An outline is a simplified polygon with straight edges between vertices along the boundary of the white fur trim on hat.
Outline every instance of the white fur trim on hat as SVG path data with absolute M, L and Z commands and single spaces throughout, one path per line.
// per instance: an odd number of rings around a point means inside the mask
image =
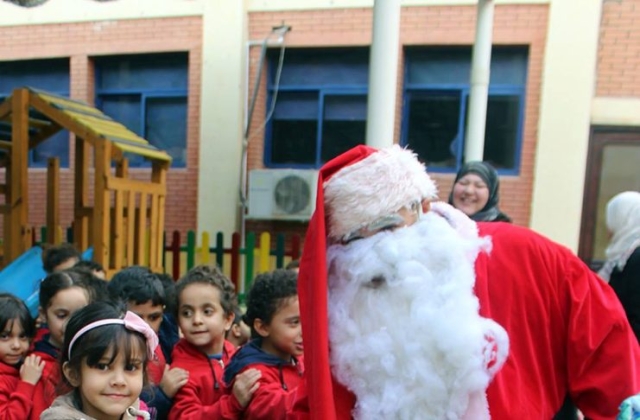
M 389 148 L 381 149 L 355 164 L 342 168 L 323 184 L 324 190 L 325 208 L 328 220 L 328 236 L 335 241 L 345 235 L 370 223 L 381 217 L 392 214 L 416 201 L 421 201 L 426 198 L 436 198 L 437 189 L 432 179 L 427 175 L 425 166 L 418 161 L 416 155 L 411 151 L 395 145 Z

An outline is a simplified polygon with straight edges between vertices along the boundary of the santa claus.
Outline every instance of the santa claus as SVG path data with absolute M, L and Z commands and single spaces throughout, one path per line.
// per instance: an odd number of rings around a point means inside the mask
M 615 295 L 569 251 L 525 229 L 503 223 L 477 224 L 444 203 L 429 203 L 436 197 L 436 187 L 412 152 L 396 147 L 378 150 L 360 145 L 326 164 L 320 172 L 317 208 L 308 229 L 299 276 L 300 305 L 305 346 L 306 380 L 296 392 L 290 418 L 337 419 L 544 419 L 553 417 L 567 393 L 590 419 L 614 419 L 621 400 L 640 391 L 640 351 Z

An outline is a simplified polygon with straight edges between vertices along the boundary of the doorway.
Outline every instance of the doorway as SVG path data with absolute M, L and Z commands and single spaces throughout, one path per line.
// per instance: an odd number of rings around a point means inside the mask
M 606 204 L 612 197 L 621 192 L 631 190 L 640 192 L 640 129 L 634 128 L 626 129 L 606 127 L 593 127 L 591 131 L 585 181 L 582 218 L 578 256 L 594 269 L 598 269 L 601 265 L 605 258 L 605 250 L 609 239 L 605 221 Z

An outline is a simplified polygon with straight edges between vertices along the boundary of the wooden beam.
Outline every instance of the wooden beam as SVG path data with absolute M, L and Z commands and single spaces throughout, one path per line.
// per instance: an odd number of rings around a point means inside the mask
M 152 200 L 152 214 L 151 218 L 153 233 L 151 240 L 151 253 L 156 256 L 153 258 L 155 264 L 149 264 L 152 266 L 162 266 L 164 247 L 165 211 L 166 199 L 166 195 L 154 195 L 154 200 Z M 167 175 L 169 167 L 168 162 L 162 162 L 154 161 L 152 164 L 152 174 L 151 181 L 156 185 L 160 186 L 166 190 Z
M 47 139 L 62 130 L 62 127 L 56 124 L 52 124 L 51 126 L 44 129 L 38 134 L 34 136 L 32 136 L 29 142 L 29 147 L 34 148 Z
M 99 133 L 87 126 L 79 122 L 67 114 L 63 111 L 52 106 L 41 98 L 35 93 L 31 93 L 30 98 L 30 103 L 32 107 L 45 115 L 60 126 L 74 133 L 95 147 L 97 143 L 104 142 Z
M 93 233 L 94 260 L 102 265 L 107 269 L 111 269 L 110 262 L 110 192 L 107 186 L 108 180 L 110 176 L 110 152 L 111 144 L 107 142 L 97 142 L 95 148 L 94 159 L 95 173 L 94 200 Z
M 22 88 L 13 90 L 12 101 L 12 128 L 11 171 L 10 223 L 7 230 L 9 234 L 9 252 L 5 254 L 5 264 L 12 261 L 28 249 L 31 241 L 30 230 L 28 223 L 28 177 L 29 113 L 29 94 L 27 89 Z
M 117 270 L 123 268 L 125 244 L 127 238 L 124 231 L 125 190 L 118 190 L 115 192 L 114 211 L 112 231 L 113 249 L 112 263 L 111 267 Z M 125 159 L 117 164 L 116 169 L 116 178 L 126 178 L 128 174 L 128 161 Z
M 120 190 L 123 191 L 134 191 L 146 194 L 166 195 L 166 185 L 159 184 L 130 179 L 123 179 L 115 177 L 109 177 L 106 184 L 108 189 L 116 191 Z
M 0 140 L 0 148 L 9 150 L 12 148 L 13 144 L 12 142 L 8 141 L 6 141 Z
M 77 248 L 83 251 L 89 247 L 89 239 L 90 225 L 89 220 L 93 213 L 93 208 L 88 207 L 89 179 L 89 162 L 90 158 L 88 146 L 82 138 L 75 136 L 75 157 L 74 180 L 74 243 Z
M 47 236 L 47 243 L 52 244 L 57 244 L 62 239 L 58 237 L 58 228 L 60 224 L 60 213 L 59 209 L 60 191 L 60 162 L 59 158 L 48 158 L 47 177 L 47 203 L 46 214 Z
M 1 102 L 0 103 L 0 119 L 4 119 L 4 117 L 8 116 L 12 111 L 12 102 L 11 98 L 8 98 Z

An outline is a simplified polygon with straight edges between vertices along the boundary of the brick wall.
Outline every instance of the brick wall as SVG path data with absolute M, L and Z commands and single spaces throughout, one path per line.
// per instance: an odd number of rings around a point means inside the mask
M 0 61 L 70 57 L 71 87 L 71 97 L 93 104 L 94 100 L 94 69 L 91 57 L 100 55 L 137 54 L 178 51 L 187 51 L 189 55 L 189 82 L 187 152 L 187 168 L 170 169 L 167 180 L 168 192 L 166 208 L 166 227 L 168 231 L 176 229 L 183 231 L 196 228 L 198 170 L 200 82 L 202 47 L 202 20 L 198 17 L 150 19 L 11 27 L 0 27 Z M 46 178 L 46 169 L 30 169 L 29 174 L 29 222 L 38 227 L 45 224 Z M 70 168 L 61 170 L 61 191 L 60 204 L 62 225 L 69 225 L 72 219 L 73 197 L 74 140 L 70 139 Z M 150 170 L 132 169 L 132 176 L 149 180 Z M 4 168 L 0 175 L 4 180 Z
M 517 224 L 525 225 L 529 223 L 539 108 L 543 58 L 547 27 L 548 5 L 500 5 L 495 8 L 494 45 L 529 45 L 528 79 L 526 89 L 526 105 L 520 171 L 518 176 L 501 177 L 501 207 Z M 272 27 L 284 22 L 293 27 L 286 39 L 288 47 L 363 46 L 369 45 L 371 40 L 372 10 L 368 8 L 356 9 L 335 9 L 329 10 L 251 13 L 249 17 L 249 33 L 252 40 L 262 39 Z M 415 45 L 472 45 L 475 37 L 476 6 L 439 6 L 435 7 L 406 7 L 402 8 L 400 41 L 402 46 Z M 250 169 L 264 167 L 264 134 L 252 138 L 249 147 L 248 161 Z M 264 76 L 252 122 L 253 133 L 263 124 L 266 110 L 266 85 Z M 435 174 L 435 178 L 440 187 L 440 197 L 446 199 L 452 186 L 453 174 Z M 396 143 L 400 134 L 402 91 L 402 71 L 399 71 L 396 123 Z M 249 230 L 266 230 L 279 231 L 283 229 L 282 222 L 255 222 L 248 225 Z M 259 56 L 259 48 L 253 48 L 250 59 L 250 80 L 254 80 Z M 304 231 L 304 226 L 291 223 L 291 230 Z M 398 64 L 402 70 L 402 56 Z
M 640 96 L 640 30 L 640 0 L 619 0 L 615 1 L 605 0 L 603 6 L 598 55 L 596 96 L 613 96 L 636 97 Z

